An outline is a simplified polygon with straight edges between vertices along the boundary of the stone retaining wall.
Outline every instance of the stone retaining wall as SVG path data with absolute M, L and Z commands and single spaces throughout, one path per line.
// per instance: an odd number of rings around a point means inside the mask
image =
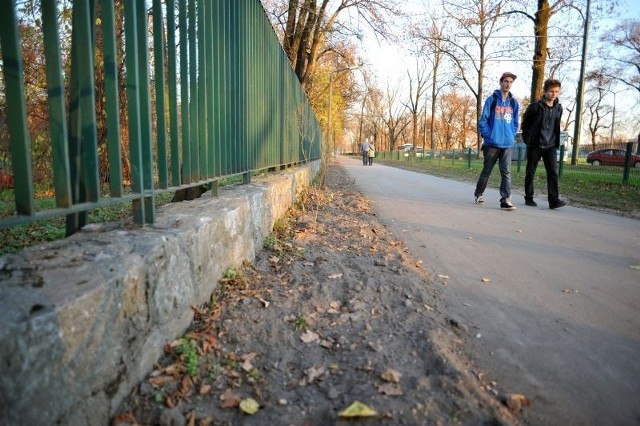
M 260 179 L 248 185 L 221 188 L 218 199 L 207 193 L 197 200 L 166 205 L 158 209 L 156 224 L 142 228 L 126 223 L 90 225 L 71 238 L 30 249 L 0 258 L 0 425 L 105 425 L 124 397 L 152 368 L 166 344 L 184 333 L 194 316 L 190 306 L 207 302 L 226 269 L 253 259 L 278 218 L 286 212 L 301 189 L 307 186 L 321 166 L 316 163 Z

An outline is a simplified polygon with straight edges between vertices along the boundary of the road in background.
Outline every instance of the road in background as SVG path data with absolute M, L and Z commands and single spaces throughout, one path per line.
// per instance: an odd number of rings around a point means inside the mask
M 538 425 L 638 425 L 640 421 L 640 269 L 640 220 L 569 206 L 550 211 L 545 198 L 537 199 L 539 207 L 525 207 L 522 195 L 512 197 L 517 211 L 500 211 L 498 190 L 486 189 L 484 206 L 474 205 L 474 185 L 376 164 L 365 168 L 359 159 L 339 158 L 338 162 L 345 167 L 359 189 L 371 200 L 380 219 L 398 238 L 406 241 L 412 253 L 421 260 L 436 281 L 444 281 L 445 313 L 466 326 L 469 336 L 469 350 L 486 379 L 495 381 L 502 392 L 525 394 L 533 403 L 524 415 L 527 423 Z

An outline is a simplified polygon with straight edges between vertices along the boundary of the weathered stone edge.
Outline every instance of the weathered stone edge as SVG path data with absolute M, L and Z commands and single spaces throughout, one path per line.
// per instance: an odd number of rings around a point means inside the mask
M 139 228 L 122 223 L 87 227 L 73 237 L 0 258 L 0 425 L 66 424 L 71 425 L 108 424 L 111 415 L 133 386 L 143 379 L 161 353 L 164 345 L 184 332 L 193 318 L 191 306 L 206 303 L 226 269 L 253 259 L 278 218 L 282 216 L 295 200 L 300 190 L 307 186 L 320 168 L 319 161 L 247 185 L 221 189 L 218 199 L 206 194 L 198 200 L 167 205 L 159 208 L 155 225 Z

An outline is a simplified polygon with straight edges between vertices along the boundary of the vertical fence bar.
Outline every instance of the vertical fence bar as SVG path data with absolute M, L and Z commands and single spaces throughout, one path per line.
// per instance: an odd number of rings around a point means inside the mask
M 181 179 L 180 175 L 179 136 L 177 97 L 177 91 L 178 87 L 177 78 L 177 69 L 176 38 L 175 31 L 176 27 L 175 8 L 175 0 L 167 0 L 166 6 L 167 10 L 167 43 L 168 65 L 169 126 L 170 128 L 169 135 L 170 139 L 171 171 L 171 182 L 173 186 L 179 186 Z
M 230 174 L 233 170 L 232 164 L 233 152 L 233 134 L 234 132 L 232 124 L 235 118 L 233 112 L 233 95 L 232 76 L 233 66 L 232 61 L 231 34 L 232 30 L 231 25 L 231 2 L 234 0 L 223 0 L 222 3 L 224 8 L 223 13 L 223 38 L 224 36 L 223 49 L 224 55 L 223 60 L 224 66 L 223 89 L 223 97 L 224 101 L 223 112 L 224 123 L 223 150 L 223 174 Z
M 240 138 L 240 131 L 242 120 L 240 110 L 244 96 L 242 92 L 242 77 L 240 69 L 240 59 L 241 53 L 240 36 L 239 5 L 239 1 L 234 1 L 229 4 L 230 19 L 231 18 L 228 30 L 231 36 L 231 48 L 229 54 L 229 60 L 231 67 L 231 83 L 232 91 L 231 96 L 232 118 L 231 128 L 232 134 L 230 140 L 233 152 L 232 161 L 233 166 L 232 169 L 233 173 L 238 173 L 243 171 L 242 166 L 242 153 L 241 146 L 243 142 Z
M 207 95 L 208 99 L 207 104 L 207 166 L 206 175 L 209 179 L 215 176 L 215 152 L 214 148 L 215 134 L 215 122 L 214 118 L 215 110 L 215 99 L 213 61 L 215 52 L 213 34 L 213 2 L 208 2 L 205 12 L 205 38 L 207 77 Z
M 73 7 L 72 30 L 71 65 L 69 121 L 69 158 L 73 203 L 77 204 L 89 201 L 94 202 L 98 201 L 99 195 L 99 186 L 97 152 L 97 134 L 95 108 L 94 64 L 93 60 L 94 42 L 95 3 L 91 1 L 78 3 Z M 87 223 L 87 211 L 68 215 L 66 222 L 66 236 L 72 235 Z
M 224 65 L 223 56 L 223 23 L 222 2 L 217 1 L 212 3 L 211 13 L 212 15 L 212 44 L 213 56 L 212 63 L 213 85 L 213 111 L 212 111 L 214 131 L 213 136 L 213 162 L 214 176 L 217 177 L 221 176 L 222 154 L 221 147 L 223 123 L 222 119 L 223 107 L 223 100 L 222 93 L 223 81 L 222 83 Z
M 82 137 L 81 142 L 83 155 L 82 160 L 82 171 L 81 175 L 86 188 L 86 201 L 97 202 L 99 198 L 99 183 L 97 143 L 97 130 L 95 106 L 96 105 L 95 94 L 96 90 L 94 76 L 95 26 L 95 1 L 89 1 L 81 10 L 80 30 L 81 38 L 88 46 L 77 50 L 80 60 L 79 82 L 82 117 Z
M 190 120 L 189 116 L 190 112 L 189 105 L 189 64 L 188 55 L 187 0 L 179 0 L 179 17 L 180 39 L 180 92 L 181 114 L 182 136 L 182 160 L 181 183 L 191 183 L 191 155 Z
M 189 57 L 189 77 L 190 99 L 189 106 L 190 128 L 190 169 L 191 173 L 189 178 L 191 182 L 199 180 L 199 162 L 198 156 L 199 150 L 198 117 L 198 72 L 197 68 L 198 58 L 197 52 L 196 7 L 196 0 L 189 0 L 188 5 L 188 35 Z
M 153 148 L 152 143 L 150 99 L 148 47 L 147 16 L 147 11 L 145 2 L 137 1 L 136 6 L 137 31 L 138 45 L 139 66 L 138 71 L 140 122 L 142 172 L 142 180 L 144 196 L 143 201 L 145 204 L 145 223 L 154 223 L 155 219 L 155 208 L 154 201 Z
M 154 68 L 156 103 L 156 139 L 158 182 L 159 188 L 168 188 L 168 183 L 167 145 L 166 134 L 165 105 L 164 55 L 164 30 L 162 4 L 162 0 L 153 0 L 153 30 L 154 52 Z
M 205 8 L 208 8 L 209 3 L 202 0 L 197 0 L 197 18 L 196 22 L 198 46 L 198 87 L 197 91 L 198 97 L 198 157 L 199 161 L 198 174 L 198 180 L 205 180 L 208 167 L 207 163 L 208 157 L 207 153 L 208 137 L 207 131 L 208 129 L 208 86 L 207 75 L 208 73 L 205 53 L 207 49 L 205 42 Z
M 114 4 L 112 0 L 102 0 L 101 7 L 104 70 L 105 78 L 105 96 L 107 140 L 109 163 L 109 178 L 110 196 L 119 197 L 123 196 L 122 173 L 122 156 L 120 140 L 120 116 L 119 93 L 119 81 L 118 77 L 115 32 L 115 17 Z
M 0 38 L 2 45 L 2 53 L 6 95 L 8 128 L 10 135 L 10 144 L 15 190 L 15 201 L 17 214 L 31 216 L 34 212 L 34 200 L 30 146 L 30 138 L 27 123 L 27 110 L 26 106 L 23 61 L 17 18 L 14 1 L 0 1 Z
M 143 178 L 140 105 L 140 87 L 139 80 L 138 47 L 136 8 L 135 3 L 124 1 L 125 27 L 127 82 L 128 118 L 132 189 L 132 190 L 141 196 L 132 201 L 134 220 L 137 224 L 146 224 L 145 211 L 145 204 L 142 199 L 144 190 Z
M 52 149 L 52 162 L 56 203 L 56 207 L 71 207 L 71 194 L 68 147 L 67 142 L 68 135 L 66 121 L 65 93 L 60 56 L 59 41 L 57 26 L 57 9 L 55 0 L 42 0 L 42 19 L 48 92 L 49 121 Z

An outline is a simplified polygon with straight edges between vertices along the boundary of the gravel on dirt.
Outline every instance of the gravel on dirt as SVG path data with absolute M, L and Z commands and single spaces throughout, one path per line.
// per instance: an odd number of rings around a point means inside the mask
M 339 165 L 329 165 L 324 187 L 312 186 L 277 224 L 253 263 L 226 272 L 209 304 L 194 308 L 194 321 L 184 337 L 166 344 L 165 353 L 145 380 L 134 388 L 111 421 L 115 425 L 153 424 L 170 425 L 306 425 L 375 424 L 403 425 L 494 424 L 519 424 L 517 399 L 497 394 L 491 383 L 485 382 L 462 349 L 468 333 L 439 309 L 442 304 L 442 280 L 432 279 L 405 246 L 379 222 L 369 201 L 358 191 L 349 175 Z M 369 413 L 358 404 L 347 410 L 356 401 L 371 409 Z

